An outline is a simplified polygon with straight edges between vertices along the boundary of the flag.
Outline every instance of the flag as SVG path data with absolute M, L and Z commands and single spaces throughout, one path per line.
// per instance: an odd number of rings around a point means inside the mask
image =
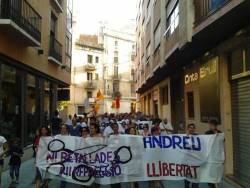
M 111 108 L 116 108 L 116 101 L 114 99 L 112 102 Z
M 120 107 L 120 97 L 117 97 L 115 101 L 115 105 L 118 110 Z
M 100 108 L 100 104 L 96 103 L 94 107 L 95 112 L 98 113 L 98 112 Z
M 101 92 L 99 88 L 99 91 L 97 93 L 96 100 L 99 101 L 103 100 L 104 98 L 103 94 Z

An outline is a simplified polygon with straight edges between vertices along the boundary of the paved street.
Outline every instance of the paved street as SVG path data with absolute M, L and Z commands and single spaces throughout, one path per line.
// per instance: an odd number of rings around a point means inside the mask
M 3 183 L 2 188 L 9 188 L 13 187 L 20 188 L 25 188 L 36 187 L 32 183 L 33 180 L 35 175 L 35 170 L 33 162 L 33 160 L 29 160 L 29 161 L 24 162 L 21 167 L 20 174 L 20 181 L 18 186 L 10 186 L 10 184 L 9 171 L 5 171 L 3 174 L 2 179 Z M 165 181 L 164 184 L 166 188 L 179 188 L 184 187 L 184 186 L 182 181 Z M 54 188 L 60 187 L 60 183 L 58 180 L 54 180 L 50 182 L 49 187 Z M 224 182 L 218 186 L 220 187 L 218 188 L 234 188 L 228 184 Z M 141 182 L 140 184 L 140 188 L 149 188 L 147 182 Z M 68 183 L 67 188 L 79 188 L 82 186 L 73 185 Z M 207 184 L 203 184 L 199 187 L 202 188 L 207 188 Z M 127 188 L 129 187 L 128 184 L 125 184 L 121 187 L 123 188 Z M 102 188 L 110 188 L 110 186 L 102 186 Z

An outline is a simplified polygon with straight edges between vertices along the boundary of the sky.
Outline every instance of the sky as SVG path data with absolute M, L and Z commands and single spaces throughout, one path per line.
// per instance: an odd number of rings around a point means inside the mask
M 81 33 L 90 34 L 97 34 L 99 24 L 102 20 L 102 22 L 106 22 L 113 28 L 120 28 L 127 24 L 131 22 L 135 24 L 136 14 L 136 4 L 137 0 L 73 0 L 74 6 L 74 21 L 76 21 L 77 27 Z

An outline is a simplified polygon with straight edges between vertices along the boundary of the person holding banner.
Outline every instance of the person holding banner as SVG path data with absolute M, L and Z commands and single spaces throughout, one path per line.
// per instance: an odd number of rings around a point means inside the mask
M 207 135 L 222 133 L 218 128 L 218 121 L 214 119 L 210 119 L 212 120 L 209 120 L 209 130 L 204 133 Z M 216 188 L 216 184 L 210 183 L 208 183 L 209 188 Z
M 145 137 L 146 136 L 150 136 L 149 125 L 148 124 L 144 124 L 143 126 L 143 130 L 141 134 L 141 135 Z
M 187 135 L 197 135 L 196 131 L 195 133 L 196 126 L 195 128 L 195 124 L 188 124 L 187 129 Z M 197 183 L 193 183 L 187 180 L 184 181 L 185 187 L 185 188 L 189 188 L 190 186 L 191 183 L 191 188 L 199 188 L 199 184 Z M 192 144 L 191 142 L 190 144 Z
M 45 127 L 41 127 L 39 131 L 39 136 L 35 139 L 34 146 L 35 152 L 37 153 L 39 145 L 39 144 L 41 137 L 46 137 L 50 135 L 49 132 L 49 131 L 48 127 L 44 126 Z M 42 185 L 44 188 L 48 188 L 48 183 L 49 183 L 48 179 L 44 179 L 43 184 L 42 181 L 42 176 L 37 166 L 36 168 L 36 174 L 35 176 L 36 188 L 40 188 L 42 183 Z
M 88 127 L 83 127 L 81 132 L 82 138 L 88 138 L 89 136 L 89 131 Z
M 101 133 L 100 132 L 99 126 L 95 123 L 91 123 L 90 128 L 90 136 L 93 137 L 102 137 Z
M 165 118 L 159 125 L 159 126 L 161 130 L 161 135 L 165 136 L 164 135 L 172 134 L 173 132 L 173 128 L 170 122 L 169 123 L 167 118 Z

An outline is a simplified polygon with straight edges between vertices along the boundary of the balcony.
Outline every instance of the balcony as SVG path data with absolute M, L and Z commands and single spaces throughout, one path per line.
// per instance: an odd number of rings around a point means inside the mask
M 85 84 L 85 89 L 89 90 L 93 90 L 97 89 L 97 83 L 95 81 L 91 80 L 92 81 L 87 81 Z
M 116 74 L 112 76 L 112 80 L 115 81 L 120 81 L 121 80 L 121 76 L 120 75 L 116 75 Z
M 6 35 L 9 35 L 21 43 L 28 46 L 35 46 L 37 47 L 41 45 L 41 24 L 42 18 L 26 0 L 0 0 L 0 30 L 5 32 Z
M 95 71 L 96 69 L 95 65 L 91 63 L 87 63 L 85 66 L 85 71 Z
M 56 10 L 58 12 L 62 13 L 63 11 L 63 3 L 62 5 L 63 1 L 64 0 L 51 0 L 51 3 Z
M 54 36 L 50 36 L 50 44 L 49 53 L 48 60 L 59 65 L 62 65 L 62 44 L 61 44 L 56 40 Z

